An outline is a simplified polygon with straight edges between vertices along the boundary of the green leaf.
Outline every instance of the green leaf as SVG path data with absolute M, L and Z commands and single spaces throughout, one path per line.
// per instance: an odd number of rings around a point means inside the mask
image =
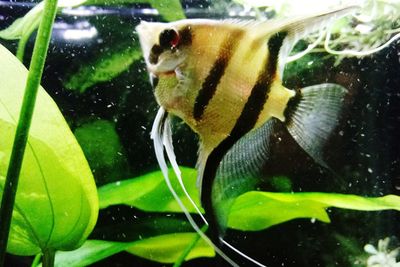
M 169 21 L 173 21 L 183 19 L 185 19 L 185 15 L 180 2 L 179 0 L 148 0 L 152 7 L 156 8 L 161 16 L 166 20 Z
M 8 252 L 19 255 L 34 255 L 45 249 L 62 250 L 74 249 L 82 244 L 93 228 L 97 218 L 98 210 L 98 201 L 94 181 L 86 160 L 80 148 L 57 106 L 41 87 L 38 95 L 29 137 L 22 167 L 9 239 Z M 3 188 L 17 121 L 27 77 L 27 70 L 13 55 L 2 46 L 0 46 L 0 59 L 5 68 L 0 68 L 0 176 L 1 188 Z
M 22 18 L 20 18 L 14 21 L 9 27 L 5 29 L 0 31 L 0 38 L 6 39 L 9 40 L 13 40 L 21 38 L 21 36 L 29 32 L 32 25 L 35 25 L 35 28 L 39 27 L 38 26 L 43 13 L 43 7 L 44 7 L 43 3 L 39 3 L 32 9 Z
M 173 21 L 183 19 L 185 19 L 185 15 L 181 4 L 179 0 L 86 0 L 84 4 L 87 5 L 108 5 L 110 6 L 115 5 L 119 5 L 139 3 L 148 3 L 159 12 L 160 15 L 167 21 Z
M 109 210 L 105 212 L 106 216 L 116 216 L 116 220 L 111 220 L 107 223 L 99 225 L 95 228 L 90 237 L 93 240 L 105 240 L 98 246 L 94 246 L 84 247 L 68 254 L 65 265 L 73 264 L 86 265 L 104 258 L 128 248 L 133 245 L 137 245 L 136 241 L 141 241 L 169 234 L 185 233 L 189 233 L 193 231 L 192 227 L 183 216 L 176 214 L 164 214 L 160 213 L 136 215 L 134 220 L 118 220 L 118 213 L 123 213 L 127 211 L 118 209 L 116 215 Z M 153 242 L 154 248 L 160 244 Z M 143 246 L 139 246 L 134 251 L 139 249 Z M 115 242 L 115 246 L 111 245 Z M 177 249 L 176 253 L 180 253 Z M 138 251 L 137 254 L 142 252 Z M 73 261 L 71 264 L 70 259 Z M 168 246 L 166 249 L 169 250 Z M 119 243 L 122 247 L 118 245 Z
M 230 211 L 228 222 L 228 227 L 235 229 L 247 231 L 254 231 L 263 229 L 298 218 L 313 218 L 325 222 L 330 222 L 329 216 L 325 210 L 328 207 L 370 211 L 374 210 L 393 209 L 400 210 L 400 197 L 391 195 L 379 198 L 365 198 L 360 196 L 329 193 L 282 193 L 258 192 L 245 193 L 237 198 Z M 130 205 L 146 211 L 169 212 L 181 212 L 180 208 L 174 200 L 166 186 L 160 171 L 156 171 L 136 178 L 106 185 L 99 189 L 100 208 L 105 208 L 111 205 L 123 204 Z M 195 185 L 196 177 L 196 171 L 193 169 L 181 167 L 182 175 L 185 180 L 185 184 L 192 198 L 196 201 L 198 192 Z M 174 187 L 190 211 L 195 212 L 193 208 L 181 190 L 171 169 L 170 168 L 169 175 L 173 182 Z M 289 183 L 285 179 L 285 183 Z M 289 186 L 285 184 L 285 188 Z
M 55 262 L 55 266 L 60 267 L 86 266 L 115 254 L 123 251 L 129 247 L 132 243 L 114 242 L 110 241 L 94 240 L 87 240 L 81 247 L 76 250 L 72 251 L 62 252 L 60 251 L 56 252 Z
M 57 252 L 56 257 L 55 266 L 62 267 L 86 266 L 110 256 L 125 250 L 130 253 L 151 260 L 164 263 L 173 263 L 178 259 L 182 252 L 196 237 L 197 233 L 176 233 L 172 234 L 166 234 L 132 242 L 118 242 L 98 240 L 87 240 L 82 247 L 74 251 L 68 252 Z M 215 257 L 215 252 L 204 240 L 199 240 L 196 245 L 191 251 L 185 259 L 188 260 L 200 257 Z
M 195 238 L 196 240 L 197 233 L 175 233 L 173 234 L 167 234 L 146 239 L 134 243 L 133 245 L 126 249 L 126 251 L 138 256 L 155 261 L 165 263 L 173 263 L 178 259 L 187 246 L 188 247 Z M 185 260 L 201 257 L 214 257 L 215 253 L 212 247 L 211 247 L 201 238 L 189 253 Z
M 388 195 L 383 197 L 371 198 L 351 195 L 328 193 L 274 193 L 253 191 L 244 194 L 237 198 L 230 212 L 228 224 L 231 228 L 240 230 L 251 231 L 261 230 L 283 222 L 298 218 L 314 218 L 324 222 L 331 222 L 325 208 L 332 207 L 364 211 L 373 211 L 391 209 L 400 210 L 400 196 Z
M 86 0 L 84 3 L 84 5 L 93 5 L 112 6 L 117 6 L 129 4 L 142 3 L 146 3 L 149 1 L 147 0 Z
M 25 16 L 14 21 L 9 27 L 5 29 L 0 31 L 0 38 L 11 40 L 19 39 L 25 34 L 31 32 L 32 25 L 36 25 L 35 28 L 37 28 L 42 17 L 43 13 L 44 4 L 43 2 L 38 4 L 28 12 Z M 58 8 L 68 7 L 72 7 L 77 6 L 82 4 L 86 0 L 58 0 Z
M 180 208 L 171 194 L 166 185 L 163 177 L 161 171 L 155 171 L 132 179 L 121 181 L 103 186 L 98 189 L 100 208 L 105 208 L 111 205 L 124 204 L 136 207 L 145 211 L 168 212 L 181 212 Z M 198 191 L 196 187 L 196 181 L 197 173 L 195 169 L 183 167 L 180 167 L 186 188 L 198 206 L 200 206 L 198 202 Z M 172 183 L 178 194 L 190 212 L 195 212 L 195 210 L 192 206 L 189 201 L 184 195 L 171 168 L 168 173 Z
M 91 62 L 84 64 L 64 82 L 64 86 L 68 89 L 72 90 L 76 90 L 82 93 L 92 86 L 98 83 L 108 81 L 116 77 L 124 71 L 127 70 L 130 65 L 137 60 L 141 59 L 142 55 L 140 48 L 136 45 L 132 46 L 114 49 L 104 54 L 102 54 Z

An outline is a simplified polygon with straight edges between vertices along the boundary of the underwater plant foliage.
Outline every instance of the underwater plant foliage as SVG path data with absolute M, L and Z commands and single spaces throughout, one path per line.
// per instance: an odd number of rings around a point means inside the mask
M 141 59 L 142 55 L 139 46 L 124 45 L 118 45 L 113 50 L 93 59 L 93 61 L 81 66 L 77 71 L 69 76 L 64 82 L 64 86 L 68 89 L 77 91 L 81 93 L 85 92 L 87 88 L 101 82 L 108 81 L 116 77 L 128 68 L 134 62 Z M 82 5 L 105 5 L 110 6 L 131 4 L 140 3 L 147 3 L 157 10 L 165 20 L 170 21 L 186 18 L 179 0 L 175 0 L 160 1 L 154 0 L 86 0 L 64 1 L 62 0 L 58 2 L 58 9 L 68 7 L 74 7 Z M 0 31 L 0 38 L 8 40 L 15 40 L 20 39 L 20 44 L 18 50 L 24 50 L 28 38 L 38 26 L 43 14 L 43 3 L 40 3 L 29 11 L 24 17 L 16 19 L 8 28 Z M 17 55 L 22 59 L 24 51 L 17 51 Z
M 279 193 L 254 191 L 250 191 L 238 197 L 230 211 L 228 224 L 230 228 L 247 231 L 255 231 L 264 229 L 280 223 L 299 218 L 305 218 L 316 219 L 322 222 L 329 223 L 330 219 L 326 209 L 329 207 L 362 211 L 378 211 L 388 209 L 392 209 L 400 211 L 400 197 L 395 195 L 387 195 L 383 197 L 379 197 L 371 198 L 347 194 L 323 193 L 318 192 L 296 193 Z
M 182 6 L 179 0 L 87 0 L 83 3 L 86 5 L 111 5 L 111 6 L 128 4 L 139 3 L 147 3 L 157 10 L 160 15 L 167 21 L 172 21 L 186 18 L 183 11 Z
M 28 140 L 28 145 L 24 157 L 16 199 L 7 252 L 18 255 L 33 255 L 45 250 L 69 250 L 77 248 L 82 244 L 94 227 L 98 213 L 98 204 L 97 193 L 93 178 L 86 160 L 81 149 L 54 101 L 47 94 L 41 87 L 37 99 L 37 103 Z M 17 121 L 28 71 L 7 49 L 0 45 L 0 57 L 2 64 L 8 68 L 0 68 L 0 140 L 0 172 L 1 182 L 3 186 L 11 151 Z M 67 191 L 65 185 L 69 185 Z
M 66 82 L 66 87 L 74 90 L 78 88 L 81 93 L 89 87 L 99 82 L 109 80 L 122 72 L 133 62 L 139 59 L 141 55 L 136 47 L 133 48 L 129 47 L 121 51 L 114 51 L 113 55 L 108 55 L 105 61 L 102 59 L 93 63 L 98 67 L 84 68 L 74 76 L 70 77 Z M 58 11 L 64 8 L 78 7 L 84 5 L 95 5 L 116 6 L 134 4 L 149 4 L 156 9 L 160 16 L 169 21 L 184 19 L 185 15 L 181 4 L 179 0 L 164 0 L 160 1 L 156 0 L 60 0 L 57 4 Z M 0 38 L 7 40 L 19 40 L 16 56 L 21 60 L 23 60 L 26 45 L 30 36 L 38 27 L 43 15 L 44 2 L 38 4 L 33 8 L 24 16 L 15 20 L 9 27 L 0 31 Z M 86 76 L 92 76 L 86 80 L 83 78 Z M 121 60 L 126 61 L 121 65 Z M 80 85 L 81 81 L 84 83 Z
M 169 192 L 169 191 L 166 185 L 161 171 L 155 171 L 144 175 L 130 179 L 112 183 L 103 186 L 98 189 L 99 199 L 100 209 L 107 208 L 108 206 L 121 204 L 133 206 L 144 211 L 159 212 L 182 212 L 180 207 Z M 197 205 L 200 207 L 197 187 L 195 185 L 197 175 L 197 171 L 195 169 L 186 167 L 180 167 L 181 171 L 186 183 L 188 192 L 193 198 Z M 178 181 L 175 178 L 172 182 L 178 194 L 191 212 L 195 212 L 194 207 L 190 205 L 190 201 L 185 196 L 184 192 L 180 189 Z M 169 168 L 169 174 L 171 177 L 175 177 L 173 170 Z
M 129 46 L 116 49 L 103 54 L 92 62 L 83 65 L 64 82 L 64 86 L 68 89 L 78 91 L 79 93 L 83 93 L 89 88 L 98 83 L 108 81 L 116 77 L 127 69 L 135 61 L 140 60 L 142 56 L 139 46 Z
M 96 262 L 119 252 L 125 251 L 140 257 L 163 263 L 173 263 L 177 261 L 186 247 L 190 246 L 192 242 L 197 240 L 197 233 L 172 233 L 148 238 L 132 242 L 117 242 L 101 240 L 87 240 L 77 251 L 63 252 L 56 253 L 55 265 L 60 267 L 65 266 L 85 266 Z M 214 257 L 215 253 L 213 250 L 204 240 L 200 239 L 196 243 L 185 258 L 185 260 L 188 260 L 200 257 Z
M 232 229 L 244 231 L 258 231 L 296 219 L 302 219 L 306 218 L 327 223 L 331 221 L 327 211 L 328 207 L 362 211 L 377 211 L 391 209 L 400 211 L 400 196 L 389 195 L 381 197 L 365 197 L 347 194 L 312 192 L 299 193 L 287 192 L 283 193 L 273 192 L 251 191 L 239 196 L 235 201 L 230 211 L 228 225 Z M 160 234 L 154 232 L 154 236 L 145 237 L 141 240 L 123 243 L 106 240 L 89 240 L 80 248 L 75 251 L 65 252 L 57 252 L 56 257 L 56 262 L 67 262 L 73 266 L 80 266 L 94 262 L 122 251 L 126 251 L 135 255 L 163 263 L 172 263 L 183 250 L 197 234 L 189 233 Z M 122 181 L 110 183 L 99 188 L 100 209 L 104 209 L 108 207 L 121 204 L 135 207 L 148 212 L 181 212 L 180 208 L 168 190 L 160 171 L 155 171 L 145 175 Z M 197 201 L 196 176 L 196 170 L 181 166 L 182 174 L 184 178 L 186 187 L 193 199 Z M 202 242 L 196 246 L 187 259 L 201 257 L 212 257 L 212 248 Z M 189 201 L 181 190 L 177 180 L 173 185 L 184 202 L 189 204 Z M 175 222 L 165 222 L 170 225 L 163 229 L 170 229 Z M 194 208 L 188 205 L 188 209 L 195 214 Z M 173 170 L 169 168 L 170 176 L 174 176 Z
M 393 195 L 389 195 L 382 197 L 371 198 L 347 194 L 326 193 L 316 192 L 299 193 L 289 192 L 272 192 L 252 191 L 241 195 L 235 201 L 230 211 L 228 224 L 229 228 L 246 231 L 255 231 L 264 229 L 293 219 L 302 218 L 318 219 L 323 222 L 330 222 L 329 216 L 326 212 L 326 208 L 331 207 L 363 211 L 369 211 L 391 209 L 400 210 L 400 196 Z M 146 211 L 169 212 L 182 212 L 171 194 L 162 194 L 162 191 L 168 192 L 168 188 L 164 182 L 160 171 L 156 171 L 139 177 L 110 184 L 99 188 L 99 194 L 100 208 L 104 208 L 110 205 L 123 204 L 133 206 Z M 196 171 L 193 169 L 181 167 L 186 187 L 193 200 L 197 201 L 196 176 Z M 180 190 L 178 182 L 174 182 L 173 186 L 179 193 L 182 200 L 189 202 L 189 201 Z M 142 194 L 132 197 L 134 191 L 138 192 L 139 187 Z M 194 208 L 188 205 L 188 209 L 195 214 Z M 169 169 L 171 177 L 175 177 L 171 169 Z
M 170 21 L 184 19 L 185 15 L 179 0 L 160 0 L 162 1 L 154 0 L 59 0 L 57 6 L 59 9 L 69 7 L 76 7 L 82 5 L 111 5 L 111 6 L 128 4 L 143 3 L 151 4 L 165 20 Z M 32 28 L 38 27 L 41 18 L 43 14 L 43 10 L 44 6 L 43 3 L 39 3 L 27 13 L 24 17 L 16 19 L 13 24 L 5 29 L 0 31 L 0 38 L 11 40 L 19 39 L 24 35 L 32 33 Z
M 95 120 L 84 123 L 75 129 L 74 132 L 75 137 L 80 145 L 87 159 L 95 179 L 97 187 L 98 186 L 118 180 L 122 177 L 129 177 L 129 168 L 124 149 L 120 141 L 120 139 L 115 129 L 115 123 L 105 120 Z

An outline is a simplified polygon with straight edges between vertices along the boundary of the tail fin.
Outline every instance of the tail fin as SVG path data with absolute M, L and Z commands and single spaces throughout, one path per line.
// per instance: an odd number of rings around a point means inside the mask
M 307 87 L 298 92 L 294 97 L 290 99 L 284 113 L 286 119 L 285 123 L 290 133 L 300 146 L 318 163 L 325 167 L 327 167 L 323 159 L 322 149 L 331 133 L 337 125 L 338 121 L 343 105 L 343 99 L 347 91 L 344 87 L 336 84 L 330 84 L 326 83 Z

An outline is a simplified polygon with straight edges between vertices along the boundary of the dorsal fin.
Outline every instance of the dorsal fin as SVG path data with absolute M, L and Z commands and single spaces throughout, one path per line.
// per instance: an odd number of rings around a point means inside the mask
M 352 4 L 317 12 L 314 12 L 307 15 L 296 16 L 283 19 L 274 19 L 263 22 L 254 22 L 244 23 L 243 26 L 247 28 L 260 38 L 267 39 L 278 32 L 285 32 L 286 36 L 279 53 L 278 68 L 280 77 L 282 77 L 285 63 L 288 56 L 296 43 L 301 39 L 311 33 L 324 28 L 334 21 L 357 10 L 360 6 Z

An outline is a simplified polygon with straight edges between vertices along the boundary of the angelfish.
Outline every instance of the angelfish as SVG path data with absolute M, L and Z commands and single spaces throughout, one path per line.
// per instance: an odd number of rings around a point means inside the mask
M 152 135 L 158 161 L 168 185 L 195 230 L 215 248 L 217 252 L 233 266 L 238 266 L 216 244 L 221 242 L 236 250 L 223 240 L 223 235 L 226 228 L 228 212 L 235 197 L 254 188 L 257 182 L 256 174 L 262 163 L 269 158 L 269 138 L 274 124 L 277 120 L 286 125 L 289 132 L 301 147 L 317 162 L 323 164 L 321 151 L 328 137 L 337 124 L 346 91 L 342 86 L 328 83 L 310 86 L 299 90 L 286 89 L 282 84 L 283 71 L 288 55 L 298 40 L 317 30 L 321 30 L 337 18 L 347 15 L 355 10 L 356 6 L 343 6 L 331 10 L 292 18 L 262 21 L 188 19 L 170 23 L 142 22 L 136 28 L 156 99 L 160 107 L 153 126 Z M 178 116 L 199 135 L 200 143 L 198 162 L 198 185 L 201 192 L 201 202 L 205 210 L 206 219 L 202 216 L 198 208 L 186 192 L 173 151 L 169 114 Z M 185 193 L 211 230 L 211 240 L 200 230 L 172 187 L 169 180 L 166 161 L 164 157 L 164 148 Z M 264 266 L 251 259 L 257 265 Z

